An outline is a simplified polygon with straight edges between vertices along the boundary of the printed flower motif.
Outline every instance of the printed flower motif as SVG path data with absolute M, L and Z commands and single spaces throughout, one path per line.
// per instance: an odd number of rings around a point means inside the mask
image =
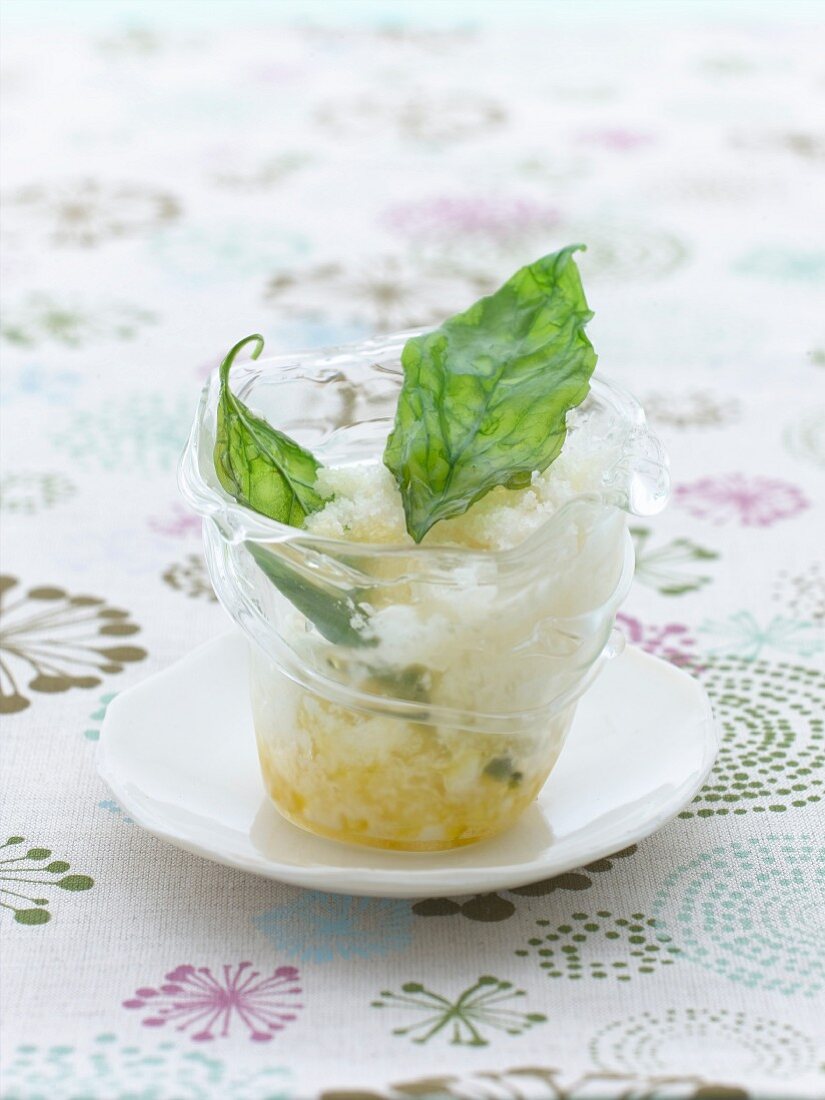
M 822 281 L 825 277 L 825 252 L 817 251 L 795 251 L 787 249 L 762 247 L 753 250 L 740 258 L 734 265 L 733 270 L 739 274 L 770 280 L 781 281 L 793 280 L 814 283 Z
M 806 569 L 798 573 L 790 573 L 784 570 L 779 573 L 773 589 L 773 598 L 782 604 L 795 617 L 811 621 L 819 626 L 825 625 L 825 576 L 819 563 L 815 561 Z
M 785 663 L 771 664 L 733 657 L 706 660 L 697 671 L 723 729 L 720 749 L 710 777 L 689 808 L 679 813 L 681 818 L 709 818 L 750 813 L 781 813 L 820 802 L 825 792 L 825 743 L 822 699 L 825 692 L 825 677 L 819 670 Z
M 110 702 L 115 698 L 117 693 L 106 693 L 100 697 L 100 704 L 91 714 L 89 720 L 95 725 L 84 730 L 84 736 L 87 740 L 94 741 L 98 741 L 100 736 L 100 726 L 104 718 Z
M 336 895 L 306 890 L 291 902 L 273 907 L 253 919 L 254 926 L 267 936 L 279 953 L 306 962 L 326 963 L 338 959 L 379 957 L 403 950 L 411 941 L 412 917 L 408 903 L 391 899 L 377 899 Z
M 616 618 L 617 625 L 621 627 L 630 643 L 677 666 L 694 670 L 699 667 L 699 658 L 696 649 L 696 642 L 687 626 L 674 623 L 653 626 L 641 623 L 638 619 L 620 612 Z
M 190 1037 L 194 1042 L 210 1041 L 227 1036 L 236 1017 L 248 1031 L 250 1039 L 257 1042 L 270 1041 L 274 1034 L 296 1018 L 296 1012 L 303 1006 L 296 998 L 301 992 L 298 969 L 291 966 L 278 967 L 270 976 L 262 978 L 259 971 L 251 969 L 252 962 L 243 962 L 234 967 L 224 964 L 221 976 L 216 977 L 210 968 L 180 965 L 165 975 L 165 982 L 157 988 L 145 987 L 137 989 L 135 997 L 123 1002 L 125 1008 L 149 1011 L 142 1021 L 144 1027 L 159 1028 L 170 1022 L 178 1032 L 197 1027 Z
M 193 553 L 188 555 L 182 562 L 173 563 L 162 574 L 163 581 L 172 588 L 183 593 L 191 598 L 199 598 L 203 597 L 213 602 L 218 602 L 202 555 Z
M 543 931 L 527 940 L 527 948 L 514 951 L 518 957 L 527 957 L 534 953 L 539 959 L 539 966 L 549 978 L 575 980 L 589 978 L 601 980 L 611 978 L 624 983 L 636 976 L 656 973 L 658 968 L 671 965 L 679 951 L 665 932 L 653 932 L 657 922 L 642 913 L 634 913 L 629 917 L 615 917 L 608 911 L 600 910 L 592 915 L 580 912 L 572 914 L 568 922 L 553 927 L 548 919 L 537 920 L 536 924 Z M 589 943 L 596 960 L 584 953 L 584 943 Z
M 189 286 L 226 283 L 242 278 L 262 276 L 273 267 L 291 264 L 307 253 L 309 246 L 307 238 L 294 232 L 273 228 L 264 229 L 260 223 L 227 223 L 199 225 L 187 224 L 151 239 L 148 248 L 167 276 L 176 276 Z
M 656 392 L 649 392 L 642 401 L 648 419 L 655 424 L 661 424 L 680 429 L 725 426 L 736 420 L 741 412 L 740 402 L 714 396 L 706 391 L 697 390 L 684 393 Z
M 175 502 L 165 515 L 148 517 L 148 527 L 157 534 L 177 538 L 185 538 L 191 536 L 200 537 L 202 526 L 201 517 L 182 507 L 179 503 Z
M 761 657 L 765 649 L 774 649 L 780 652 L 803 657 L 815 655 L 825 649 L 825 635 L 818 624 L 775 616 L 763 628 L 751 612 L 742 610 L 731 615 L 725 620 L 707 620 L 698 628 L 700 633 L 719 639 L 718 643 L 708 648 L 708 652 L 714 655 L 721 654 L 738 656 L 748 661 Z
M 633 539 L 636 560 L 635 567 L 635 578 L 639 583 L 656 590 L 662 595 L 676 596 L 695 591 L 711 582 L 712 577 L 706 574 L 694 574 L 695 563 L 719 559 L 719 554 L 683 537 L 674 539 L 657 547 L 651 544 L 654 540 L 653 531 L 647 528 L 636 527 L 629 530 Z
M 68 347 L 80 347 L 96 339 L 112 338 L 123 341 L 134 339 L 141 327 L 156 320 L 155 315 L 149 311 L 123 304 L 98 304 L 92 311 L 72 303 L 62 302 L 47 294 L 34 292 L 18 307 L 5 310 L 0 325 L 0 336 L 12 345 L 28 348 L 50 341 Z
M 119 469 L 125 466 L 132 470 L 169 469 L 174 466 L 186 440 L 192 411 L 190 400 L 182 395 L 177 398 L 161 392 L 140 392 L 108 400 L 93 410 L 79 409 L 71 414 L 65 428 L 54 437 L 54 444 L 73 460 L 84 463 L 92 462 L 107 470 Z
M 34 184 L 18 190 L 9 197 L 8 204 L 15 212 L 16 219 L 22 230 L 27 217 L 33 225 L 44 224 L 48 240 L 54 246 L 93 247 L 105 241 L 136 236 L 175 220 L 181 212 L 176 199 L 168 193 L 132 184 L 104 184 L 87 179 L 63 184 Z
M 793 423 L 787 426 L 783 434 L 783 441 L 787 450 L 797 458 L 821 468 L 825 468 L 825 408 L 819 407 L 801 413 Z
M 671 1008 L 662 1013 L 647 1012 L 620 1019 L 600 1029 L 589 1043 L 589 1054 L 594 1064 L 605 1071 L 689 1076 L 697 1067 L 696 1051 L 702 1050 L 702 1071 L 723 1082 L 734 1067 L 737 1075 L 766 1075 L 783 1082 L 816 1069 L 816 1049 L 811 1039 L 792 1025 L 723 1008 Z
M 44 924 L 50 921 L 52 916 L 48 909 L 50 898 L 39 896 L 55 888 L 70 892 L 86 891 L 92 888 L 94 881 L 89 875 L 65 874 L 70 868 L 70 864 L 64 860 L 51 860 L 52 850 L 45 848 L 33 847 L 18 855 L 7 853 L 25 843 L 25 838 L 21 836 L 10 836 L 0 847 L 0 908 L 13 911 L 15 922 L 28 926 Z
M 231 190 L 246 193 L 266 192 L 276 187 L 312 162 L 313 157 L 305 152 L 286 152 L 259 161 L 245 168 L 234 159 L 229 167 L 225 166 L 213 173 L 213 181 L 217 186 Z
M 64 405 L 71 403 L 75 390 L 82 384 L 82 376 L 79 372 L 62 368 L 49 367 L 41 363 L 29 363 L 17 369 L 11 376 L 6 379 L 0 403 L 4 404 L 34 398 L 41 400 L 50 405 Z
M 621 127 L 604 127 L 597 129 L 588 130 L 580 133 L 578 140 L 582 143 L 618 152 L 630 152 L 655 143 L 657 139 L 652 133 Z
M 294 1094 L 290 1086 L 291 1074 L 288 1068 L 268 1065 L 262 1069 L 245 1070 L 236 1058 L 225 1062 L 202 1050 L 181 1049 L 168 1041 L 144 1048 L 120 1040 L 113 1034 L 103 1034 L 82 1045 L 57 1044 L 49 1046 L 26 1042 L 7 1050 L 3 1076 L 4 1100 L 33 1100 L 34 1096 L 50 1100 L 111 1100 L 115 1098 L 140 1100 L 197 1100 L 288 1100 Z
M 478 894 L 461 903 L 449 898 L 429 898 L 412 904 L 412 913 L 424 917 L 434 917 L 460 915 L 477 922 L 497 922 L 508 919 L 516 914 L 516 904 L 497 893 Z M 589 873 L 601 873 L 612 869 L 616 860 L 627 858 L 638 850 L 635 844 L 608 857 L 597 860 L 585 866 L 580 870 L 561 874 L 552 878 L 512 889 L 506 892 L 517 897 L 545 897 L 557 891 L 581 891 L 589 889 L 594 883 Z
M 581 268 L 585 285 L 601 280 L 609 280 L 614 283 L 623 282 L 647 282 L 665 278 L 683 266 L 688 261 L 688 249 L 684 242 L 668 231 L 650 225 L 615 222 L 579 222 L 563 223 L 565 240 L 587 241 L 587 251 L 577 255 L 577 262 Z
M 103 599 L 86 595 L 70 596 L 61 588 L 46 585 L 30 588 L 21 594 L 12 592 L 19 584 L 16 578 L 0 575 L 0 714 L 10 714 L 29 708 L 31 701 L 22 690 L 49 694 L 63 692 L 75 687 L 88 689 L 100 685 L 103 675 L 122 672 L 125 664 L 142 660 L 147 656 L 145 649 L 130 645 L 99 644 L 138 633 L 140 628 L 130 621 L 129 612 L 108 606 Z
M 391 96 L 385 91 L 380 97 L 366 95 L 350 100 L 340 98 L 321 107 L 315 116 L 323 127 L 340 136 L 374 139 L 377 130 L 389 131 L 400 139 L 416 143 L 437 145 L 456 142 L 480 136 L 500 127 L 506 121 L 506 113 L 499 103 L 477 93 L 453 90 L 432 94 L 422 90 L 406 96 Z
M 811 838 L 792 836 L 743 837 L 732 845 L 713 848 L 667 874 L 652 907 L 660 930 L 671 937 L 685 959 L 750 989 L 815 998 L 825 987 L 825 962 L 821 949 L 825 931 L 825 915 L 819 898 L 825 886 L 825 847 Z
M 684 1075 L 602 1072 L 570 1073 L 556 1067 L 531 1065 L 498 1071 L 483 1071 L 404 1080 L 379 1091 L 358 1088 L 357 1100 L 407 1100 L 411 1097 L 420 1097 L 426 1100 L 528 1100 L 592 1100 L 609 1096 L 621 1100 L 661 1100 L 678 1096 L 679 1100 L 753 1100 L 746 1089 L 719 1083 L 694 1073 Z M 353 1100 L 352 1088 L 346 1087 L 322 1092 L 318 1100 Z
M 0 481 L 0 510 L 13 514 L 30 515 L 50 508 L 71 498 L 77 491 L 74 483 L 62 473 L 48 473 L 15 471 L 4 475 Z
M 706 477 L 675 489 L 674 500 L 695 516 L 716 524 L 723 524 L 734 520 L 745 526 L 766 527 L 799 514 L 810 506 L 803 492 L 793 484 L 775 478 L 753 477 L 736 473 L 715 477 Z
M 270 279 L 264 298 L 286 317 L 325 320 L 331 314 L 338 320 L 364 326 L 364 330 L 390 331 L 440 323 L 445 317 L 465 307 L 481 295 L 495 289 L 495 281 L 480 273 L 440 269 L 436 264 L 415 265 L 397 256 L 382 256 L 359 267 L 346 268 L 338 262 L 320 265 L 303 272 L 278 274 Z
M 130 825 L 134 824 L 134 820 L 123 812 L 122 808 L 114 800 L 103 800 L 98 803 L 98 807 L 105 810 L 120 820 L 123 824 Z
M 449 243 L 458 240 L 504 244 L 528 240 L 555 227 L 559 221 L 558 210 L 549 204 L 522 197 L 482 197 L 445 195 L 430 199 L 407 202 L 390 208 L 383 218 L 390 227 L 415 244 L 430 241 Z
M 511 1036 L 520 1035 L 537 1024 L 546 1022 L 546 1016 L 538 1013 L 522 1013 L 504 1005 L 526 995 L 524 990 L 515 989 L 512 983 L 492 976 L 481 976 L 474 985 L 465 990 L 453 1001 L 428 989 L 422 983 L 410 982 L 403 984 L 400 993 L 382 991 L 378 1000 L 372 1002 L 372 1007 L 414 1012 L 419 1018 L 414 1023 L 394 1028 L 392 1034 L 400 1036 L 413 1035 L 413 1042 L 422 1045 L 441 1032 L 448 1034 L 450 1045 L 487 1046 L 490 1040 L 484 1034 L 487 1030 L 503 1032 Z

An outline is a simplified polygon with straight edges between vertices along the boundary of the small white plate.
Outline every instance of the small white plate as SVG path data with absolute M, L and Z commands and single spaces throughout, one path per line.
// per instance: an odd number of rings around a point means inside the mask
M 560 760 L 538 798 L 513 829 L 493 839 L 445 853 L 402 853 L 347 845 L 317 838 L 282 819 L 266 796 L 260 775 L 248 697 L 246 640 L 234 632 L 205 645 L 169 669 L 118 695 L 108 708 L 101 733 L 98 770 L 130 817 L 154 834 L 200 856 L 285 882 L 332 892 L 395 897 L 442 896 L 513 888 L 557 875 L 638 842 L 677 814 L 694 796 L 712 766 L 719 745 L 710 704 L 702 688 L 685 673 L 632 647 L 610 662 L 581 702 Z

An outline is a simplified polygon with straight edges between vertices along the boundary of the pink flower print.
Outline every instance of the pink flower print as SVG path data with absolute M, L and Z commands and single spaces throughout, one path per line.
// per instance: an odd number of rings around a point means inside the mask
M 388 210 L 385 217 L 387 225 L 414 240 L 443 241 L 455 238 L 478 237 L 501 243 L 511 242 L 554 227 L 559 221 L 558 211 L 552 205 L 524 198 L 490 198 L 442 196 L 430 199 L 399 204 Z
M 630 644 L 638 646 L 648 652 L 677 666 L 692 671 L 700 671 L 696 649 L 697 644 L 688 627 L 682 624 L 672 623 L 655 626 L 643 624 L 636 618 L 619 612 L 616 620 Z
M 619 127 L 609 127 L 583 132 L 579 140 L 585 143 L 621 152 L 631 151 L 654 142 L 655 138 L 651 134 Z
M 175 503 L 168 514 L 161 516 L 153 516 L 148 518 L 148 526 L 154 533 L 175 538 L 184 538 L 191 535 L 200 535 L 202 523 L 200 517 L 187 511 L 180 505 Z
M 768 527 L 781 520 L 793 517 L 810 506 L 803 492 L 793 484 L 773 478 L 750 477 L 735 473 L 713 477 L 707 477 L 686 485 L 677 487 L 673 498 L 695 516 L 719 525 L 734 520 L 745 526 Z
M 145 1027 L 158 1028 L 172 1022 L 178 1031 L 198 1027 L 191 1035 L 193 1041 L 210 1041 L 218 1036 L 227 1037 L 234 1017 L 238 1017 L 248 1030 L 250 1039 L 259 1042 L 269 1041 L 274 1033 L 296 1018 L 295 1012 L 303 1006 L 295 999 L 301 992 L 298 969 L 292 966 L 280 966 L 268 977 L 262 978 L 249 961 L 240 963 L 233 971 L 231 965 L 224 965 L 222 978 L 216 977 L 209 967 L 179 966 L 165 975 L 165 983 L 156 988 L 146 987 L 137 989 L 135 997 L 123 1002 L 125 1008 L 149 1010 L 142 1022 Z

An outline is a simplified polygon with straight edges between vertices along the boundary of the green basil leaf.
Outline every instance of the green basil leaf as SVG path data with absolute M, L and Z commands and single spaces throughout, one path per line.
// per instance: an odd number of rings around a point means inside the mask
M 417 542 L 439 521 L 462 513 L 498 484 L 517 489 L 529 484 L 532 472 L 545 470 L 560 453 L 566 435 L 566 413 L 585 399 L 597 357 L 583 328 L 591 318 L 573 253 L 584 246 L 574 244 L 522 268 L 496 292 L 443 323 L 438 330 L 408 340 L 401 354 L 404 378 L 394 425 L 386 446 L 383 461 L 393 474 L 402 495 L 408 531 Z
M 358 625 L 367 622 L 370 608 L 364 604 L 370 592 L 365 588 L 342 592 L 327 583 L 308 579 L 281 556 L 257 543 L 247 541 L 244 545 L 265 575 L 297 609 L 311 621 L 325 638 L 334 644 L 362 647 L 377 645 L 377 639 L 364 636 Z
M 229 352 L 220 367 L 220 390 L 214 460 L 217 475 L 223 488 L 241 504 L 283 523 L 301 528 L 307 515 L 322 508 L 325 502 L 314 486 L 320 464 L 309 451 L 253 413 L 229 388 L 229 373 L 238 352 L 248 344 L 255 343 L 251 358 L 256 359 L 264 346 L 263 338 L 256 334 L 239 341 Z

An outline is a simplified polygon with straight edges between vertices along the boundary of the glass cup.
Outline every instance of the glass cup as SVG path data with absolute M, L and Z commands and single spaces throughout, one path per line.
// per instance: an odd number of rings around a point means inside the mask
M 203 519 L 206 560 L 217 597 L 250 640 L 251 704 L 265 789 L 283 816 L 304 829 L 339 841 L 407 851 L 441 851 L 482 840 L 511 826 L 540 791 L 561 752 L 578 700 L 616 648 L 614 618 L 632 580 L 634 557 L 625 517 L 654 514 L 665 505 L 669 490 L 667 461 L 636 400 L 613 383 L 595 379 L 586 401 L 567 416 L 571 432 L 584 428 L 612 458 L 602 473 L 600 490 L 570 498 L 542 526 L 513 549 L 489 551 L 437 544 L 437 526 L 423 545 L 372 545 L 325 538 L 275 522 L 236 503 L 220 486 L 212 464 L 219 384 L 216 371 L 205 388 L 180 468 L 181 491 Z M 401 386 L 400 352 L 410 332 L 337 349 L 300 353 L 235 365 L 231 380 L 236 393 L 275 426 L 308 447 L 327 467 L 380 459 Z

